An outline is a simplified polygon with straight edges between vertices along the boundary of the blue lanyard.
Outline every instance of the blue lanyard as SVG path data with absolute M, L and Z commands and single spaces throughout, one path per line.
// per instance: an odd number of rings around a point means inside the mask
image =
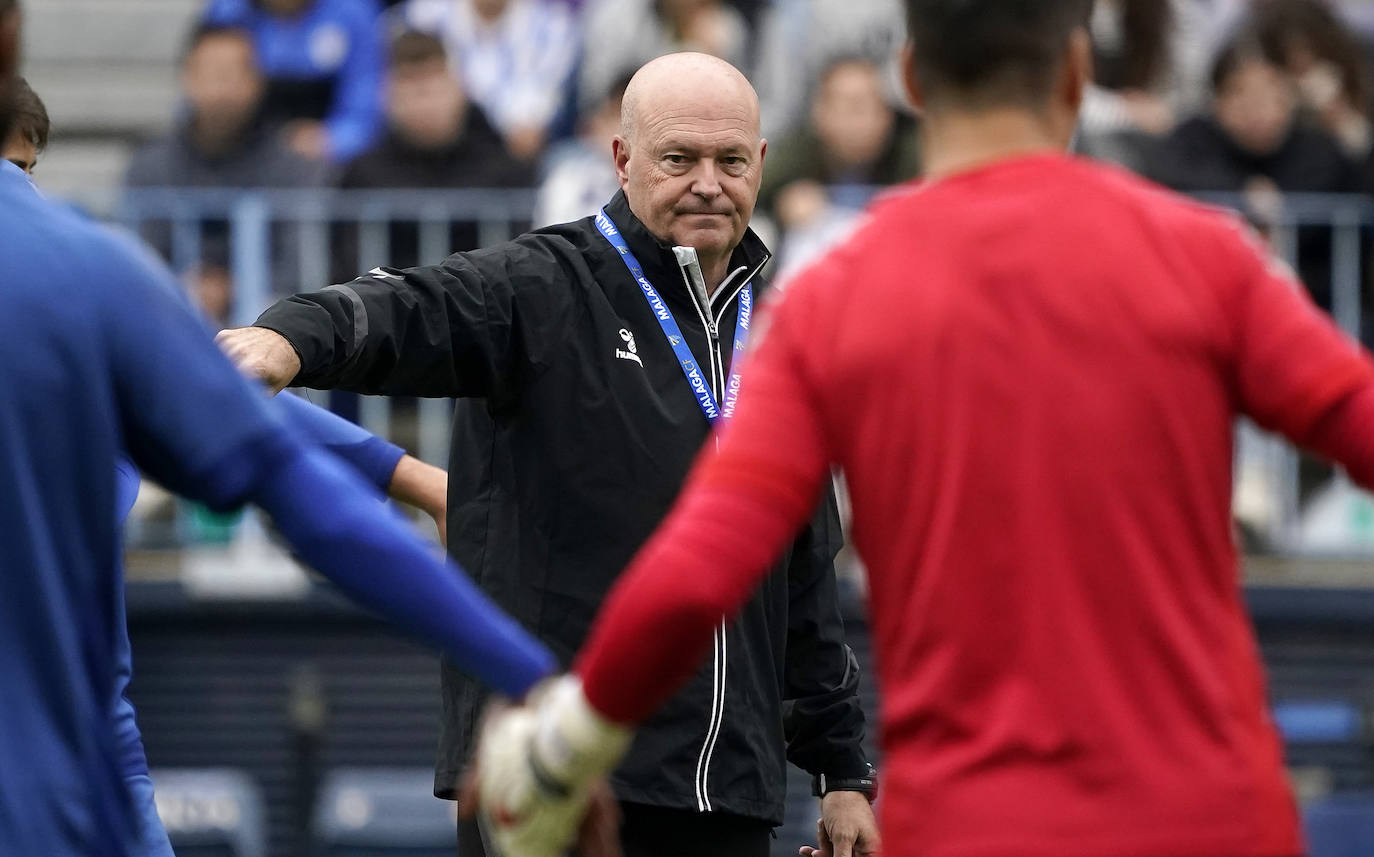
M 642 267 L 603 208 L 595 218 L 597 228 L 619 253 L 622 260 L 640 287 L 676 356 L 704 414 L 712 425 L 719 419 L 731 417 L 735 409 L 740 385 L 740 369 L 752 313 L 752 284 L 746 284 L 740 293 L 738 314 L 734 338 L 731 373 L 726 387 L 723 407 L 718 407 L 710 386 L 702 374 L 669 308 L 644 274 Z

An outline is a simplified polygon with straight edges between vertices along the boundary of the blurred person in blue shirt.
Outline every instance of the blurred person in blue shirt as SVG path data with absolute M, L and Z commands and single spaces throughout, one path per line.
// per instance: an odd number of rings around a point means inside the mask
M 284 123 L 289 147 L 306 158 L 344 163 L 359 154 L 371 144 L 382 127 L 382 89 L 384 77 L 383 31 L 378 21 L 382 6 L 375 0 L 210 0 L 203 19 L 207 24 L 245 28 L 252 33 L 260 63 L 268 81 L 264 110 L 268 120 Z
M 521 696 L 551 669 L 552 657 L 487 602 L 461 573 L 443 563 L 378 503 L 364 481 L 293 431 L 289 405 L 269 401 L 250 387 L 220 355 L 164 270 L 135 244 L 39 197 L 10 161 L 0 173 L 0 260 L 4 261 L 7 310 L 0 320 L 0 477 L 11 493 L 0 517 L 0 676 L 7 698 L 0 710 L 0 854 L 39 854 L 60 857 L 142 854 L 144 800 L 126 779 L 135 759 L 116 704 L 127 681 L 128 650 L 124 624 L 118 517 L 132 503 L 133 470 L 118 463 L 122 452 L 166 486 L 221 509 L 252 501 L 268 511 L 294 549 L 356 600 L 454 656 L 506 694 Z M 0 0 L 0 141 L 8 136 L 20 18 L 15 0 Z

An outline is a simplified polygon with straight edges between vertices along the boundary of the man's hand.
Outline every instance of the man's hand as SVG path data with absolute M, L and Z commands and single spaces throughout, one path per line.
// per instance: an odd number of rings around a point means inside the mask
M 291 344 L 279 333 L 265 328 L 247 327 L 221 331 L 216 337 L 216 343 L 243 373 L 266 384 L 274 395 L 287 386 L 301 370 L 300 358 Z
M 800 857 L 876 857 L 880 852 L 880 841 L 876 820 L 868 800 L 861 792 L 837 791 L 825 795 L 821 801 L 822 816 L 818 821 L 818 847 L 804 846 L 799 849 Z
M 446 524 L 448 473 L 442 469 L 421 461 L 405 454 L 398 463 L 387 488 L 389 496 L 420 509 L 432 517 L 437 527 L 441 544 L 447 546 Z
M 486 717 L 476 755 L 475 802 L 488 832 L 503 857 L 557 857 L 566 851 L 581 828 L 583 835 L 582 846 L 590 853 L 614 853 L 614 823 L 606 817 L 606 792 L 598 784 L 628 748 L 630 731 L 610 723 L 593 710 L 582 695 L 580 682 L 573 676 L 564 676 L 531 694 L 536 701 L 530 706 L 491 710 Z M 471 812 L 474 801 L 464 801 Z

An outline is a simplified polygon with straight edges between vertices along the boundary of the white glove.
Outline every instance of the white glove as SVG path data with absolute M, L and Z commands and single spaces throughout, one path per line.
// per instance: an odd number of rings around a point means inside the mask
M 532 704 L 495 713 L 485 725 L 477 753 L 479 802 L 487 831 L 503 857 L 559 857 L 571 846 L 587 808 L 591 785 L 614 767 L 629 746 L 631 732 L 602 718 L 585 699 L 579 679 L 570 675 L 558 678 L 544 691 L 536 691 Z

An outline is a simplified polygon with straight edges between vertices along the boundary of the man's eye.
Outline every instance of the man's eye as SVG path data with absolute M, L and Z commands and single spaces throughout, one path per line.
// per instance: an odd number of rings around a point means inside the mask
M 686 164 L 688 160 L 686 156 L 678 154 L 669 154 L 663 158 L 670 163 L 677 165 Z

